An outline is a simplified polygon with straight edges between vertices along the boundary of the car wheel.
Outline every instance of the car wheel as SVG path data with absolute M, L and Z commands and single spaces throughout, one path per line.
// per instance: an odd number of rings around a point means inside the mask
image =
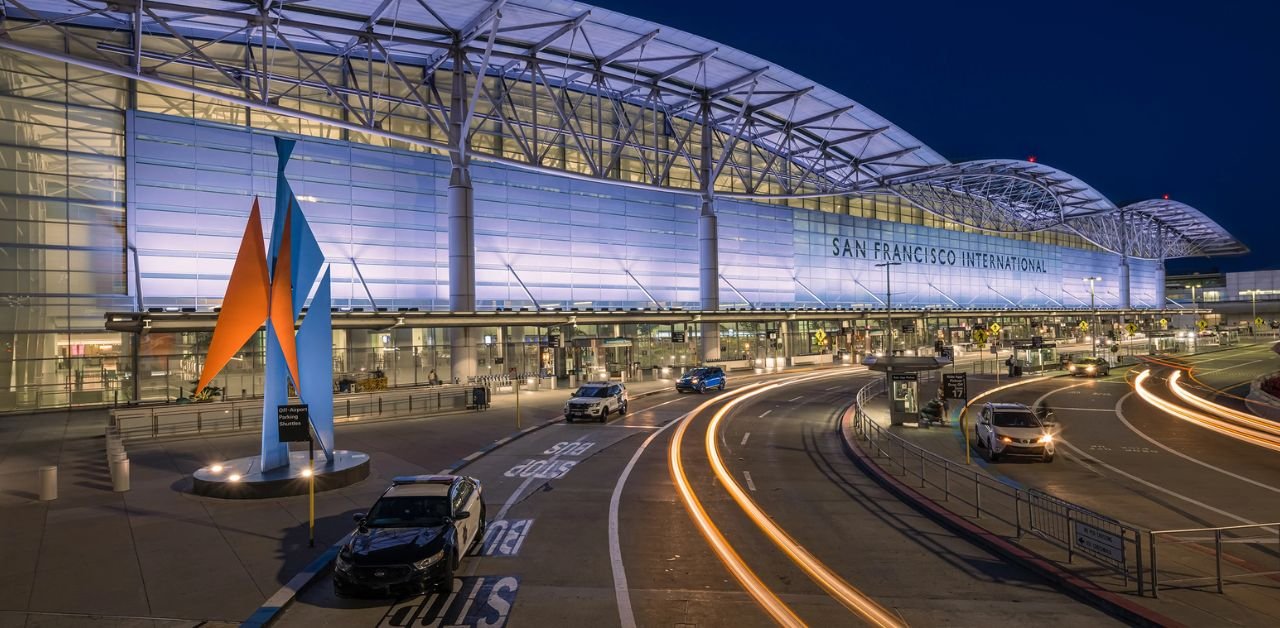
M 456 553 L 453 553 L 446 561 L 445 567 L 440 581 L 436 584 L 436 590 L 441 593 L 452 593 L 454 586 L 454 575 L 458 561 L 456 557 Z
M 487 531 L 487 512 L 485 504 L 481 501 L 481 506 L 479 514 L 479 525 L 474 539 L 473 540 L 471 545 L 473 549 L 481 545 Z
M 626 403 L 624 403 L 620 406 L 619 411 L 619 415 L 621 416 L 625 416 L 627 412 L 628 408 Z
M 718 386 L 718 390 L 723 391 L 725 388 L 725 383 L 723 382 Z
M 574 421 L 574 419 L 570 417 L 566 416 L 565 418 L 565 422 L 568 423 L 573 423 Z
M 705 389 L 706 391 L 705 385 L 700 385 L 698 388 L 698 393 L 701 394 L 705 394 Z
M 974 445 L 978 450 L 984 448 L 985 444 L 977 430 L 975 428 L 973 438 Z
M 996 453 L 990 443 L 987 444 L 988 460 L 991 462 L 996 462 L 1000 459 L 1000 454 Z
M 1048 455 L 1043 457 L 1043 462 L 1048 463 L 1052 463 L 1054 459 L 1054 455 Z

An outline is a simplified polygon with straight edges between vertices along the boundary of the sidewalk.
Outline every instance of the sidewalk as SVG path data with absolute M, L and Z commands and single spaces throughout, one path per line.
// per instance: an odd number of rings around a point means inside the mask
M 351 529 L 350 513 L 367 508 L 395 475 L 434 473 L 516 431 L 513 394 L 495 395 L 490 410 L 363 424 L 348 424 L 337 427 L 338 447 L 371 453 L 374 465 L 369 479 L 348 488 L 316 494 L 316 545 L 307 548 L 307 497 L 237 501 L 196 497 L 189 493 L 191 472 L 213 462 L 257 453 L 257 433 L 163 442 L 139 442 L 128 445 L 132 484 L 130 492 L 112 493 L 104 445 L 105 411 L 49 413 L 0 420 L 0 528 L 6 535 L 0 546 L 0 628 L 24 626 L 152 626 L 161 627 L 238 625 L 292 576 Z M 520 392 L 523 428 L 558 418 L 568 389 Z M 58 500 L 38 502 L 37 467 L 50 464 L 59 466 Z M 671 380 L 628 383 L 632 397 L 671 388 Z

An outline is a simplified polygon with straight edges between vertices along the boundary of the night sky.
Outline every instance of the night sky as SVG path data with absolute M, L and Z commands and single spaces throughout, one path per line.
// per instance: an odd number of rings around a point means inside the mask
M 1275 153 L 1280 139 L 1280 2 L 1225 0 L 1025 2 L 885 1 L 599 0 L 592 4 L 683 30 L 750 53 L 835 90 L 876 111 L 952 161 L 1037 156 L 1040 161 L 1076 175 L 1120 205 L 1166 194 L 1201 210 L 1247 244 L 1253 252 L 1247 256 L 1170 261 L 1170 271 L 1280 269 L 1280 207 Z

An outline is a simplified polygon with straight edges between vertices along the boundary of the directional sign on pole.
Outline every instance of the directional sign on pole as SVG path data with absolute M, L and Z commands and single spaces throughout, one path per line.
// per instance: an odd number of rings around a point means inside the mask
M 1084 320 L 1081 320 L 1078 325 L 1078 328 L 1083 332 L 1087 332 L 1089 328 L 1088 322 Z
M 967 399 L 967 373 L 944 373 L 943 380 L 944 397 L 952 399 Z
M 821 345 L 826 345 L 827 335 L 825 331 L 820 329 L 815 332 L 814 337 L 816 344 Z
M 1255 325 L 1260 326 L 1264 324 L 1264 319 L 1261 317 L 1256 317 L 1254 320 Z
M 309 407 L 305 404 L 296 404 L 278 406 L 278 442 L 307 442 L 310 438 Z
M 1196 325 L 1201 331 L 1205 330 L 1208 324 L 1205 320 L 1201 319 L 1196 322 Z
M 1138 330 L 1138 326 L 1133 323 L 1128 323 L 1125 328 L 1129 336 L 1135 335 Z
M 971 336 L 974 342 L 980 346 L 984 345 L 987 340 L 988 336 L 986 331 L 981 329 L 974 329 Z
M 999 334 L 1000 330 L 1002 329 L 1001 325 L 997 322 L 992 322 L 989 327 L 990 334 Z

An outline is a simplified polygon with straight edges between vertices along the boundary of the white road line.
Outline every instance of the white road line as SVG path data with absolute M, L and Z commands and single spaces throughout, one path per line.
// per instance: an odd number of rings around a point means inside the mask
M 799 396 L 797 396 L 788 400 L 789 402 L 793 402 L 799 400 L 803 398 L 803 395 Z
M 744 471 L 743 473 L 745 481 L 748 487 L 752 492 L 756 492 L 756 488 L 752 479 L 751 475 L 749 471 Z
M 829 391 L 836 390 L 844 387 L 842 386 L 837 385 L 837 386 L 828 387 L 823 390 Z
M 751 433 L 750 432 L 746 432 L 743 437 L 741 441 L 740 446 L 744 446 L 746 445 Z
M 1093 460 L 1096 464 L 1124 477 L 1186 502 L 1245 524 L 1253 525 L 1257 522 L 1215 507 L 1157 484 L 1150 482 L 1107 463 L 1094 456 L 1089 456 L 1064 438 L 1058 441 L 1082 459 L 1087 457 Z M 1117 418 L 1136 434 L 1159 447 L 1182 458 L 1241 480 L 1275 492 L 1280 492 L 1278 489 L 1235 474 L 1198 460 L 1171 448 L 1139 431 L 1124 418 L 1121 407 L 1125 399 L 1135 393 L 1130 392 L 1117 401 L 1115 411 Z M 1042 401 L 1056 392 L 1085 384 L 1078 384 L 1073 386 L 1048 392 L 1036 400 L 1032 407 L 1039 407 Z
M 641 409 L 636 410 L 636 412 L 644 412 L 652 410 L 665 405 L 679 401 L 679 399 L 674 399 Z M 606 423 L 607 425 L 611 425 L 625 419 L 627 415 L 620 415 Z
M 772 412 L 772 408 L 759 415 L 758 418 L 763 418 Z
M 1197 376 L 1201 376 L 1222 371 L 1243 367 L 1248 365 L 1265 361 L 1260 359 L 1258 360 L 1254 360 L 1240 364 L 1236 364 L 1229 366 L 1210 370 L 1197 373 Z
M 685 414 L 663 426 L 648 437 L 635 452 L 619 476 L 611 496 L 608 517 L 609 553 L 621 628 L 636 628 L 637 625 L 631 603 L 626 575 L 621 552 L 619 536 L 619 520 L 620 498 L 626 482 L 634 467 L 649 445 L 665 430 L 682 422 L 689 414 Z
M 523 493 L 533 481 L 546 478 L 538 478 L 538 474 L 534 473 L 524 480 L 509 497 L 504 503 L 500 510 L 494 519 L 499 520 L 505 519 L 509 510 L 518 500 Z M 559 460 L 561 454 L 556 454 L 547 460 L 547 468 L 551 468 L 551 464 Z M 587 435 L 585 434 L 572 442 L 581 442 Z

